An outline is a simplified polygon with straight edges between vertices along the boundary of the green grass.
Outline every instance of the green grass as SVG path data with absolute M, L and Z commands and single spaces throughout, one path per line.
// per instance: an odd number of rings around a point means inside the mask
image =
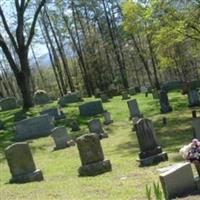
M 109 102 L 104 104 L 104 108 L 109 111 L 112 115 L 114 123 L 105 128 L 110 138 L 102 140 L 102 144 L 106 160 L 110 158 L 113 168 L 112 172 L 107 173 L 94 177 L 79 178 L 77 170 L 81 164 L 77 148 L 77 146 L 54 152 L 51 151 L 54 145 L 52 139 L 49 137 L 33 140 L 30 145 L 37 168 L 42 169 L 45 181 L 23 184 L 8 184 L 11 175 L 8 166 L 4 157 L 4 148 L 12 143 L 12 137 L 13 115 L 20 109 L 4 112 L 0 112 L 0 117 L 6 124 L 6 130 L 0 132 L 0 199 L 5 200 L 93 200 L 117 200 L 145 200 L 145 185 L 151 185 L 154 181 L 159 182 L 158 178 L 159 174 L 156 169 L 167 166 L 178 161 L 182 160 L 178 152 L 181 147 L 191 141 L 192 137 L 192 130 L 190 125 L 191 119 L 191 111 L 187 106 L 187 97 L 175 92 L 169 94 L 169 98 L 174 111 L 164 115 L 160 114 L 160 109 L 158 101 L 154 100 L 150 94 L 147 99 L 143 93 L 132 97 L 137 99 L 141 111 L 145 116 L 153 121 L 156 133 L 164 150 L 169 154 L 169 161 L 165 162 L 149 167 L 139 168 L 136 161 L 139 151 L 138 145 L 135 132 L 131 132 L 132 124 L 128 119 L 129 115 L 128 109 L 126 101 L 122 101 L 120 97 L 115 97 Z M 68 128 L 70 121 L 76 117 L 81 125 L 81 131 L 69 134 L 73 138 L 88 132 L 87 127 L 87 121 L 92 118 L 79 117 L 78 113 L 78 104 L 73 104 L 63 109 L 67 116 L 67 120 L 60 121 L 57 125 L 64 125 Z M 28 116 L 34 116 L 39 115 L 39 112 L 44 109 L 56 106 L 56 102 L 48 105 L 35 107 L 29 111 Z M 165 115 L 167 119 L 167 126 L 162 126 L 162 119 Z M 196 196 L 186 198 L 193 200 L 200 198 Z M 86 102 L 92 99 L 85 99 Z M 102 119 L 102 116 L 96 116 Z M 198 112 L 200 109 L 196 108 Z

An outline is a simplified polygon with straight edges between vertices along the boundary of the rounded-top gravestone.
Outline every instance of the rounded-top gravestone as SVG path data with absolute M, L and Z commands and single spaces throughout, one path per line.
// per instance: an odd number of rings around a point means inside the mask
M 50 101 L 49 95 L 45 92 L 47 91 L 41 90 L 37 90 L 34 94 L 34 101 L 36 105 L 40 105 L 49 103 Z

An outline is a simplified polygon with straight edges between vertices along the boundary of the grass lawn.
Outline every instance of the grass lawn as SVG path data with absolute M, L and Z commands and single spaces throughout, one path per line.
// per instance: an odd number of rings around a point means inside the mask
M 129 120 L 129 113 L 126 101 L 122 101 L 120 97 L 115 97 L 109 102 L 104 104 L 104 108 L 111 112 L 114 122 L 112 125 L 105 127 L 110 137 L 101 141 L 106 159 L 110 159 L 112 164 L 113 171 L 108 173 L 94 177 L 89 177 L 79 178 L 77 170 L 81 164 L 77 148 L 77 146 L 54 152 L 51 151 L 54 145 L 52 138 L 48 137 L 30 141 L 30 145 L 37 168 L 42 169 L 45 181 L 23 184 L 7 184 L 11 176 L 4 155 L 4 148 L 12 143 L 13 114 L 19 110 L 15 110 L 4 112 L 0 112 L 0 119 L 6 123 L 6 130 L 0 132 L 0 199 L 5 200 L 98 200 L 146 200 L 145 193 L 145 186 L 159 181 L 157 169 L 182 160 L 178 152 L 181 147 L 191 141 L 192 137 L 192 129 L 190 125 L 192 115 L 190 110 L 187 106 L 187 96 L 184 96 L 177 92 L 171 92 L 168 96 L 174 111 L 166 115 L 160 114 L 160 107 L 158 101 L 154 100 L 150 94 L 147 99 L 143 93 L 132 97 L 137 99 L 141 111 L 145 117 L 152 120 L 159 140 L 163 147 L 163 150 L 167 152 L 170 160 L 150 167 L 139 168 L 136 161 L 139 151 L 136 135 L 136 133 L 131 131 L 133 125 Z M 56 124 L 69 126 L 69 121 L 74 118 L 78 118 L 81 127 L 81 131 L 74 133 L 70 132 L 70 136 L 73 138 L 88 132 L 86 124 L 90 118 L 78 117 L 78 104 L 73 104 L 67 107 L 62 110 L 67 114 L 67 120 Z M 32 116 L 38 115 L 38 112 L 46 108 L 57 106 L 55 102 L 44 106 L 38 106 L 31 110 L 28 114 Z M 167 117 L 167 126 L 162 126 L 162 117 Z M 183 199 L 192 200 L 200 199 L 199 195 Z M 88 101 L 92 99 L 84 99 Z M 198 112 L 200 109 L 196 108 Z

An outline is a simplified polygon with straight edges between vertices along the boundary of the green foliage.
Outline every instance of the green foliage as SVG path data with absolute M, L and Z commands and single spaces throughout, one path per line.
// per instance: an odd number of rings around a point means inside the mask
M 163 194 L 160 187 L 159 183 L 155 183 L 154 181 L 153 186 L 154 198 L 152 195 L 152 187 L 147 185 L 146 186 L 146 196 L 148 200 L 163 200 Z

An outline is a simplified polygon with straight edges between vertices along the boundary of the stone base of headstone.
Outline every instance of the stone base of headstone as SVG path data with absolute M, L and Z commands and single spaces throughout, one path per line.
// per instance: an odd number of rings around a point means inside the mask
M 114 122 L 112 121 L 114 120 L 109 120 L 111 121 L 104 121 L 103 123 L 104 125 L 108 125 Z
M 18 176 L 12 177 L 12 179 L 10 179 L 10 183 L 24 183 L 38 181 L 42 181 L 44 179 L 43 176 L 42 171 L 38 169 L 36 170 L 35 171 L 31 173 Z
M 75 146 L 75 142 L 72 140 L 71 140 L 67 142 L 65 146 L 55 147 L 54 146 L 53 151 L 57 151 L 60 150 L 71 147 L 71 146 Z
M 106 161 L 102 161 L 86 165 L 80 167 L 78 171 L 79 171 L 79 176 L 94 176 L 105 173 L 106 172 L 112 171 L 112 167 L 110 161 L 111 160 L 104 160 Z
M 151 156 L 147 158 L 137 160 L 140 162 L 140 167 L 148 166 L 159 163 L 160 162 L 166 161 L 168 160 L 168 156 L 166 152 L 162 152 L 162 153 L 152 156 Z

